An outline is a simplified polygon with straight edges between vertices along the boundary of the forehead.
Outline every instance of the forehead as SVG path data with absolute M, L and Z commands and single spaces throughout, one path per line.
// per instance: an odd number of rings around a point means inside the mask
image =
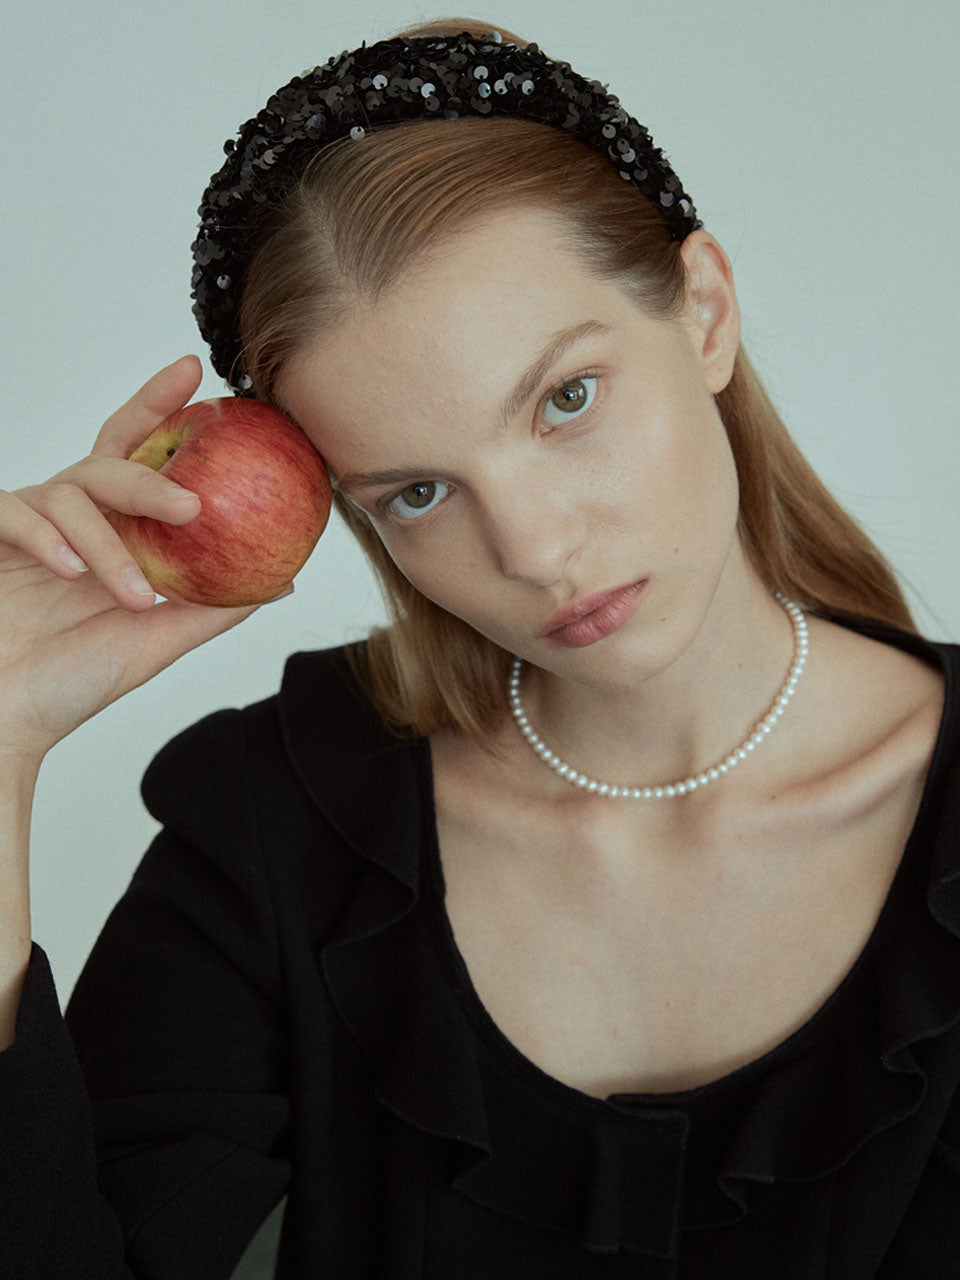
M 289 361 L 276 383 L 280 400 L 321 449 L 329 451 L 363 425 L 370 430 L 389 420 L 398 432 L 409 414 L 440 423 L 491 413 L 555 332 L 592 318 L 618 331 L 644 322 L 637 309 L 616 286 L 591 274 L 566 239 L 558 216 L 540 210 L 513 210 L 479 219 L 417 260 L 376 302 L 356 301 L 334 333 L 321 334 Z

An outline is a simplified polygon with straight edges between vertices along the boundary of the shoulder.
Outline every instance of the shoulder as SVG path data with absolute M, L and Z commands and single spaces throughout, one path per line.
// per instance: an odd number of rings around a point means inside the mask
M 171 739 L 154 758 L 143 777 L 142 792 L 147 809 L 162 822 L 188 814 L 223 816 L 226 821 L 238 824 L 267 820 L 272 823 L 319 809 L 345 826 L 353 826 L 353 811 L 368 802 L 358 798 L 401 780 L 407 786 L 416 766 L 412 756 L 415 744 L 397 737 L 385 724 L 365 694 L 358 674 L 363 668 L 365 646 L 361 643 L 293 654 L 287 660 L 278 691 L 248 706 L 223 708 L 204 717 Z
M 148 778 L 171 767 L 203 767 L 226 756 L 239 756 L 252 742 L 270 737 L 285 720 L 309 720 L 333 740 L 345 719 L 360 717 L 376 723 L 376 714 L 363 694 L 355 674 L 356 664 L 362 661 L 363 645 L 355 644 L 292 654 L 286 661 L 278 691 L 261 700 L 244 706 L 226 707 L 210 713 L 184 729 L 162 747 L 149 766 Z M 327 714 L 317 715 L 321 707 Z
M 844 821 L 882 812 L 890 805 L 904 804 L 909 808 L 922 789 L 936 750 L 956 754 L 958 749 L 960 646 L 932 642 L 918 635 L 864 619 L 842 621 L 811 616 L 811 645 L 798 738 L 792 764 L 794 798 L 813 801 L 822 818 Z
M 863 620 L 847 622 L 811 617 L 811 659 L 816 665 L 816 714 L 838 729 L 837 736 L 866 745 L 898 737 L 934 737 L 952 699 L 960 664 L 960 647 L 936 642 L 901 629 Z M 838 732 L 846 724 L 846 736 Z
M 370 727 L 383 725 L 363 690 L 363 674 L 366 664 L 366 645 L 364 641 L 320 650 L 296 652 L 287 659 L 280 688 L 276 696 L 276 705 L 281 715 L 295 721 L 317 718 L 333 730 L 357 719 Z
M 358 718 L 374 730 L 378 722 L 372 707 L 364 698 L 353 673 L 356 646 L 345 646 L 293 654 L 287 659 L 278 691 L 265 698 L 244 706 L 225 707 L 208 714 L 178 733 L 160 749 L 145 771 L 141 790 L 148 807 L 152 812 L 174 786 L 184 799 L 215 782 L 221 795 L 233 779 L 241 779 L 252 773 L 262 774 L 265 760 L 287 758 L 301 749 L 324 756 L 338 749 L 338 742 Z M 302 737 L 309 736 L 309 746 L 300 746 Z

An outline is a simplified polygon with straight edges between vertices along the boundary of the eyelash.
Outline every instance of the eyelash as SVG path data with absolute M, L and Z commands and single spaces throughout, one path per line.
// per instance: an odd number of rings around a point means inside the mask
M 379 499 L 375 504 L 377 516 L 391 518 L 403 524 L 411 524 L 434 510 L 434 506 L 424 509 L 420 515 L 404 517 L 390 511 L 391 506 L 411 484 Z M 574 375 L 563 378 L 547 390 L 541 398 L 539 405 L 540 417 L 542 421 L 543 412 L 552 397 L 572 384 L 582 381 L 598 381 L 600 376 L 596 370 L 586 370 Z M 580 413 L 570 415 L 571 422 L 579 423 L 591 415 L 596 405 L 599 392 L 595 389 L 591 400 Z M 416 484 L 447 485 L 442 481 L 423 480 L 412 482 Z M 546 433 L 550 434 L 562 428 L 562 424 L 548 424 Z M 448 495 L 444 494 L 440 501 Z

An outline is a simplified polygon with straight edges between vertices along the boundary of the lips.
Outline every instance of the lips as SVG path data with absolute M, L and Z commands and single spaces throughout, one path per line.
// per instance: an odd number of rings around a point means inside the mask
M 647 581 L 643 579 L 611 590 L 590 595 L 556 612 L 541 631 L 538 637 L 564 646 L 577 647 L 592 643 L 616 630 L 631 617 L 637 606 Z

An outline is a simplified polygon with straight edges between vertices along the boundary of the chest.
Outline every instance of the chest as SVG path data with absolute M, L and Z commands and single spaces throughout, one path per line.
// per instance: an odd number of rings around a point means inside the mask
M 726 1074 L 768 1052 L 810 1019 L 845 977 L 869 940 L 895 877 L 915 813 L 916 796 L 907 796 L 882 819 L 834 832 L 806 832 L 783 838 L 731 836 L 735 846 L 708 857 L 678 850 L 671 858 L 636 858 L 628 875 L 621 861 L 599 856 L 595 845 L 559 823 L 539 844 L 530 829 L 501 830 L 495 840 L 481 825 L 440 817 L 438 824 L 448 920 L 476 994 L 499 1029 L 519 1052 L 555 1079 L 600 1098 L 616 1092 L 669 1092 L 692 1088 Z

